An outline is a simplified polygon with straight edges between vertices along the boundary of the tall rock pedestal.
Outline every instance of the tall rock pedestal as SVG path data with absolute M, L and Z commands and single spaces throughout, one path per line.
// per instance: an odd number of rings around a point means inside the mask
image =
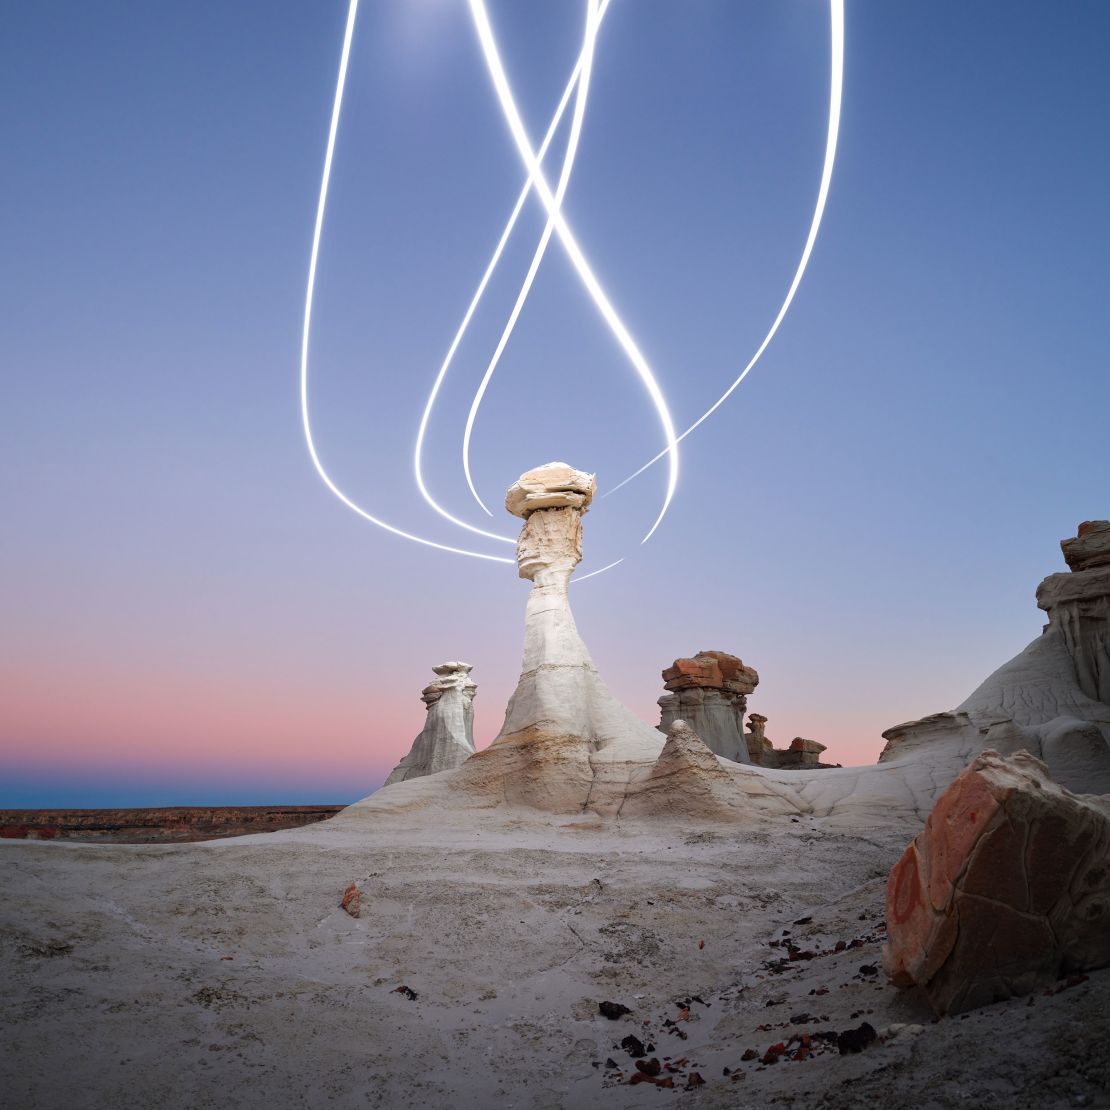
M 594 476 L 560 462 L 527 471 L 507 492 L 505 509 L 525 520 L 517 545 L 519 577 L 533 582 L 526 606 L 523 669 L 499 734 L 490 746 L 467 763 L 458 782 L 463 789 L 488 795 L 491 804 L 506 801 L 557 812 L 616 811 L 634 767 L 642 769 L 657 758 L 663 744 L 657 732 L 615 701 L 600 677 L 579 634 L 570 609 L 568 591 L 570 577 L 582 556 L 582 515 L 587 512 L 596 488 Z

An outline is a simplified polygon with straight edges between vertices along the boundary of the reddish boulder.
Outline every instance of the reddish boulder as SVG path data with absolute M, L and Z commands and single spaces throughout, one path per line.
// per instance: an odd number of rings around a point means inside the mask
M 351 882 L 344 891 L 340 905 L 351 917 L 358 918 L 360 915 L 360 911 L 361 893 L 355 882 Z
M 1050 779 L 1045 765 L 1024 751 L 1007 759 L 990 750 L 978 757 L 939 798 L 923 829 L 893 868 L 888 883 L 886 909 L 888 941 L 883 951 L 883 965 L 895 986 L 920 986 L 937 1014 L 957 1012 L 1028 992 L 1072 973 L 1110 965 L 1110 796 L 1073 795 Z

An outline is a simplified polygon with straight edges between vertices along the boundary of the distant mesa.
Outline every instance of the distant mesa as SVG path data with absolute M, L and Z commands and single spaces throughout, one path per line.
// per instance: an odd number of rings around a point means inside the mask
M 106 809 L 24 809 L 0 810 L 0 839 L 59 840 L 132 844 L 194 842 L 296 828 L 327 820 L 346 807 L 340 805 L 311 806 L 243 806 L 126 808 Z

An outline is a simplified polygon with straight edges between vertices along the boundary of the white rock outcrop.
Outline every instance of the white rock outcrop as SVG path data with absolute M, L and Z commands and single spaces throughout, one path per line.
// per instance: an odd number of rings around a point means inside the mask
M 432 668 L 437 678 L 422 690 L 421 697 L 427 708 L 426 722 L 407 755 L 402 759 L 386 781 L 385 786 L 411 779 L 457 768 L 474 753 L 473 724 L 473 701 L 477 687 L 469 676 L 473 666 L 464 662 L 449 661 Z
M 1068 789 L 1086 793 L 1110 793 L 1110 568 L 1102 563 L 1103 522 L 1085 523 L 1078 538 L 1060 543 L 1075 570 L 1048 576 L 1037 589 L 1037 605 L 1049 614 L 1049 621 L 1039 638 L 992 674 L 958 708 L 891 728 L 882 733 L 888 742 L 879 762 L 901 761 L 917 753 L 925 753 L 936 770 L 944 768 L 948 781 L 984 749 L 1011 755 L 1023 749 L 1045 762 L 1053 778 Z M 1095 539 L 1082 543 L 1096 526 Z

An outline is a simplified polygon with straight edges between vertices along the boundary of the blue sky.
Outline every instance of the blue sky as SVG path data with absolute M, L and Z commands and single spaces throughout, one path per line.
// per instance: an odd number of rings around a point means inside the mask
M 332 498 L 310 468 L 298 423 L 297 362 L 308 247 L 346 7 L 342 4 L 30 5 L 10 13 L 0 55 L 0 132 L 4 140 L 3 393 L 0 805 L 348 801 L 371 790 L 407 748 L 424 715 L 418 692 L 444 657 L 474 662 L 480 742 L 495 735 L 519 665 L 524 588 L 511 569 L 416 548 L 367 526 Z M 734 651 L 762 673 L 752 701 L 777 743 L 811 735 L 845 763 L 874 759 L 884 726 L 953 705 L 1040 630 L 1035 584 L 1063 566 L 1056 542 L 1107 505 L 1107 293 L 1110 10 L 1103 4 L 848 3 L 841 147 L 822 233 L 797 300 L 766 356 L 723 409 L 685 442 L 677 501 L 655 539 L 637 547 L 663 492 L 659 466 L 590 512 L 586 570 L 627 554 L 622 568 L 575 591 L 578 622 L 614 692 L 650 720 L 664 665 L 705 647 Z M 602 27 L 581 146 L 565 208 L 591 261 L 656 369 L 680 428 L 694 420 L 737 375 L 773 319 L 803 244 L 821 169 L 828 86 L 828 9 L 818 2 L 678 3 L 616 0 Z M 426 392 L 523 180 L 463 2 L 364 3 L 359 19 L 322 254 L 313 350 L 313 410 L 324 461 L 362 502 L 396 524 L 451 544 L 465 539 L 417 501 L 410 447 Z M 659 449 L 655 420 L 631 372 L 554 244 L 476 425 L 475 475 L 491 506 L 521 469 L 558 457 L 598 473 L 603 492 Z M 431 423 L 428 475 L 437 496 L 478 524 L 458 466 L 464 414 L 544 221 L 530 204 Z M 541 135 L 581 42 L 581 3 L 499 4 L 490 11 L 529 130 Z

